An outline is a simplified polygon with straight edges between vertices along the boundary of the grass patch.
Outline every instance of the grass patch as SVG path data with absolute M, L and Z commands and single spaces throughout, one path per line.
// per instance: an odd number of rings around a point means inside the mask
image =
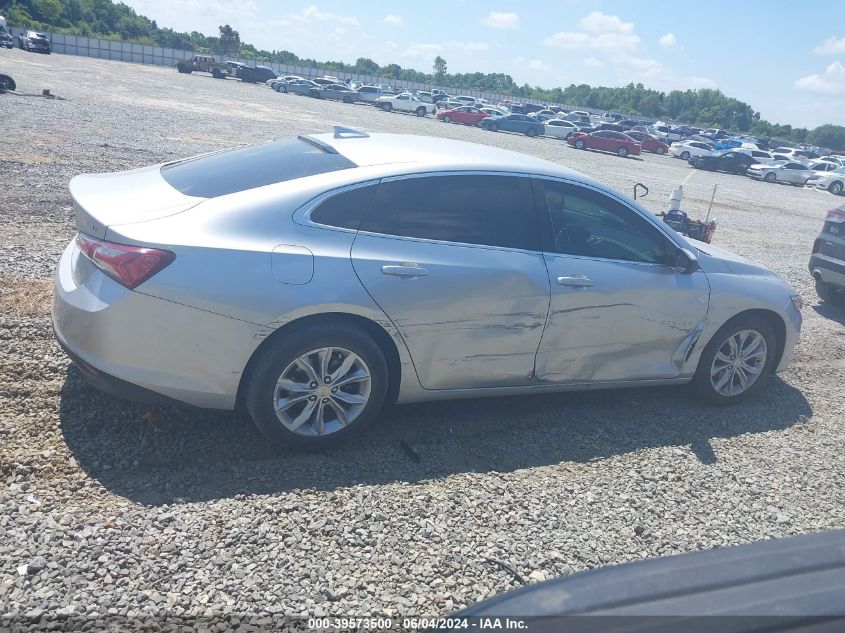
M 49 313 L 52 299 L 52 280 L 14 277 L 0 277 L 0 314 L 16 316 L 34 316 L 45 315 Z

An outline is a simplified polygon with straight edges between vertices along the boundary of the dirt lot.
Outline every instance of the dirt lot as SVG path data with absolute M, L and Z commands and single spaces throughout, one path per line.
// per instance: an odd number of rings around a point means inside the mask
M 330 129 L 331 124 L 462 139 L 521 151 L 573 167 L 629 193 L 638 180 L 651 188 L 646 205 L 661 211 L 671 190 L 690 173 L 682 161 L 652 155 L 629 159 L 568 148 L 563 141 L 484 131 L 375 109 L 278 94 L 265 87 L 152 67 L 13 50 L 0 52 L 0 70 L 14 76 L 23 94 L 49 89 L 66 100 L 0 94 L 0 121 L 5 146 L 0 156 L 0 467 L 5 485 L 0 492 L 0 614 L 43 624 L 56 618 L 119 619 L 127 625 L 144 617 L 221 615 L 257 622 L 273 614 L 443 614 L 520 584 L 495 558 L 532 581 L 602 565 L 836 527 L 845 524 L 843 456 L 845 313 L 817 302 L 805 264 L 826 210 L 843 201 L 825 193 L 719 174 L 694 173 L 687 182 L 685 208 L 695 215 L 706 207 L 713 183 L 718 183 L 716 243 L 772 267 L 798 289 L 805 301 L 805 326 L 794 365 L 769 383 L 761 397 L 730 409 L 710 409 L 688 400 L 683 390 L 661 389 L 424 404 L 394 408 L 360 442 L 322 454 L 294 454 L 269 448 L 243 416 L 175 408 L 150 411 L 90 389 L 56 346 L 49 325 L 49 278 L 59 254 L 74 233 L 68 181 L 78 173 L 125 169 L 235 145 Z

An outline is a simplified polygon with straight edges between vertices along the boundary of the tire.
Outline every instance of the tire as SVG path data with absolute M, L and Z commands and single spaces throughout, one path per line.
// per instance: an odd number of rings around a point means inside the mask
M 418 117 L 425 117 L 427 113 L 425 107 L 418 107 L 415 112 Z
M 773 172 L 769 172 L 764 176 L 764 180 L 767 182 L 771 183 L 776 181 L 777 177 L 775 173 Z
M 12 77 L 4 74 L 0 74 L 0 93 L 8 91 L 16 91 L 16 83 Z
M 843 191 L 843 183 L 837 180 L 832 183 L 828 186 L 828 191 L 835 195 L 841 195 Z
M 388 103 L 384 103 L 382 106 L 382 109 L 386 112 L 391 112 L 392 110 L 392 104 Z
M 680 159 L 687 161 L 690 157 L 690 153 L 687 151 L 681 152 Z
M 537 131 L 533 128 L 529 128 L 525 133 L 527 136 L 532 138 L 537 136 Z
M 224 76 L 222 72 L 218 68 L 214 68 L 213 70 L 212 68 L 212 74 L 213 78 L 218 79 L 224 79 Z
M 617 152 L 616 152 L 619 157 L 623 158 L 627 157 L 628 153 L 628 149 L 624 146 L 620 146 L 617 150 Z
M 845 306 L 845 289 L 839 288 L 823 281 L 819 279 L 815 279 L 815 289 L 818 296 L 823 302 L 841 307 Z
M 579 139 L 575 141 L 575 147 L 578 149 L 582 149 L 582 150 L 586 148 L 586 144 L 585 143 L 582 139 Z
M 661 146 L 659 146 L 655 149 L 655 153 L 659 155 L 662 155 L 666 153 L 666 149 Z
M 384 403 L 388 382 L 387 363 L 379 346 L 362 330 L 346 324 L 306 326 L 288 336 L 282 337 L 271 343 L 254 361 L 245 390 L 245 404 L 256 426 L 270 441 L 282 445 L 308 449 L 319 449 L 338 444 L 363 431 L 374 419 Z M 329 383 L 305 382 L 307 374 L 293 365 L 308 352 L 335 348 L 329 359 L 329 372 L 344 371 L 338 364 L 344 362 L 350 353 L 360 360 L 348 370 L 360 375 L 362 371 L 369 374 L 369 382 L 353 382 L 347 387 L 352 393 L 340 391 L 349 395 L 361 395 L 356 390 L 367 390 L 362 409 L 355 411 L 355 416 L 347 426 L 342 425 L 337 418 L 336 403 L 342 401 L 331 395 Z M 298 393 L 302 396 L 292 396 L 300 400 L 282 414 L 290 426 L 310 405 L 312 413 L 298 431 L 292 430 L 282 422 L 276 411 L 277 398 L 282 399 Z M 323 390 L 323 394 L 307 395 L 308 391 L 286 390 L 276 383 L 285 376 L 291 383 Z M 323 415 L 325 435 L 318 435 L 316 415 Z M 315 354 L 310 357 L 312 369 L 321 357 Z M 354 405 L 345 412 L 354 412 Z M 341 374 L 338 379 L 342 378 L 352 374 Z
M 755 316 L 739 316 L 729 321 L 718 330 L 704 349 L 699 360 L 698 367 L 692 383 L 693 390 L 700 399 L 707 403 L 720 406 L 729 405 L 743 400 L 755 393 L 765 381 L 766 376 L 772 373 L 777 347 L 775 332 L 766 320 Z M 733 358 L 731 354 L 730 341 L 742 342 L 743 333 L 752 333 L 765 344 L 762 346 L 747 335 L 744 343 L 749 355 L 747 365 L 755 367 L 757 374 L 745 374 L 740 367 L 732 368 Z M 754 378 L 750 385 L 732 395 L 719 390 L 713 385 L 728 376 L 725 372 L 731 373 L 723 390 L 729 390 L 733 387 L 742 388 L 741 375 Z M 720 367 L 716 367 L 717 354 L 720 354 L 719 363 Z M 763 358 L 759 355 L 761 351 L 765 352 Z
M 451 123 L 451 118 L 449 115 L 445 115 L 442 120 L 446 123 Z

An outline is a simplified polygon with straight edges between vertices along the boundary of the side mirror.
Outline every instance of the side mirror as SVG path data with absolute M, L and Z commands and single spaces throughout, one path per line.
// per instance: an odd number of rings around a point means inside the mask
M 684 248 L 678 250 L 673 264 L 673 268 L 680 273 L 685 274 L 691 274 L 701 269 L 697 257 L 691 250 Z

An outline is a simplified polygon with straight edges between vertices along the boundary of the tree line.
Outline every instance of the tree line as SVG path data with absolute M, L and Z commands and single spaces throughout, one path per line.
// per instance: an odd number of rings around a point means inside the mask
M 241 41 L 239 33 L 229 25 L 221 26 L 217 35 L 210 36 L 194 31 L 189 33 L 158 26 L 155 21 L 138 14 L 127 5 L 109 0 L 7 0 L 9 6 L 2 8 L 10 24 L 85 36 L 120 40 L 157 46 L 237 56 L 257 62 L 270 62 L 319 68 L 327 72 L 346 72 L 446 86 L 455 89 L 469 89 L 496 93 L 522 99 L 585 107 L 719 128 L 760 136 L 845 150 L 845 127 L 827 124 L 811 130 L 767 122 L 749 105 L 714 89 L 659 91 L 647 88 L 641 82 L 619 87 L 605 87 L 583 84 L 549 89 L 527 84 L 518 85 L 510 75 L 501 73 L 448 73 L 446 59 L 437 56 L 431 74 L 392 63 L 382 66 L 371 59 L 360 57 L 352 64 L 339 61 L 320 61 L 300 57 L 287 50 L 262 50 Z

